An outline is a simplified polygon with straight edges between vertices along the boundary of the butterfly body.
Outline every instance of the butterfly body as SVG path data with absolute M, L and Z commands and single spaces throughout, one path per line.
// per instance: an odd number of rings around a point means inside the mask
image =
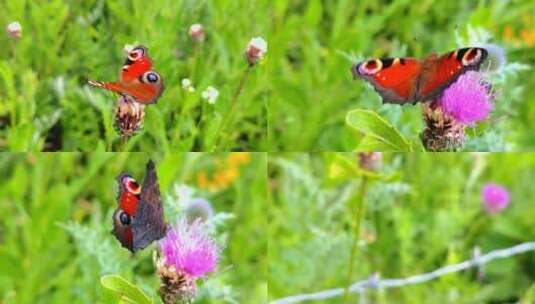
M 115 211 L 113 217 L 113 233 L 117 239 L 122 245 L 133 253 L 146 247 L 155 241 L 164 237 L 167 230 L 167 226 L 164 221 L 163 210 L 159 190 L 158 182 L 153 162 L 149 161 L 147 165 L 146 174 L 142 188 L 129 174 L 121 174 L 118 179 L 119 185 L 118 207 Z
M 479 70 L 481 63 L 488 57 L 488 52 L 482 48 L 462 48 L 439 56 L 432 54 L 422 60 L 411 58 L 393 58 L 373 59 L 362 62 L 353 66 L 352 71 L 355 78 L 360 78 L 370 82 L 382 97 L 384 103 L 395 103 L 400 104 L 422 102 L 437 99 L 448 86 L 455 82 L 461 75 L 471 70 Z
M 157 72 L 152 69 L 152 61 L 148 54 L 148 49 L 142 46 L 136 46 L 129 54 L 120 72 L 118 81 L 114 82 L 105 82 L 90 80 L 87 82 L 92 86 L 97 87 L 112 91 L 120 94 L 133 96 L 139 102 L 145 104 L 155 103 L 161 95 L 164 89 L 163 79 Z

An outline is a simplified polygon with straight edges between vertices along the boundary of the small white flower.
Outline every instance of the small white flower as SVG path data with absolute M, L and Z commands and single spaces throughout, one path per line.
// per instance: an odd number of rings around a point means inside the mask
M 215 104 L 219 95 L 219 91 L 215 88 L 211 86 L 209 86 L 201 93 L 202 98 L 206 99 L 209 104 Z
M 195 92 L 195 89 L 193 85 L 192 86 L 192 82 L 189 78 L 185 78 L 181 80 L 181 84 L 182 88 L 188 91 L 189 92 Z
M 6 27 L 6 31 L 11 38 L 16 39 L 17 39 L 21 38 L 22 34 L 22 29 L 21 24 L 17 21 L 9 23 Z
M 204 29 L 202 25 L 198 23 L 194 24 L 192 24 L 189 29 L 189 33 L 190 37 L 199 42 L 201 42 L 204 40 L 205 36 Z
M 185 78 L 181 80 L 181 84 L 184 89 L 185 89 L 189 88 L 192 84 L 191 80 L 189 78 Z
M 247 46 L 246 51 L 246 55 L 247 59 L 250 64 L 255 64 L 261 60 L 267 52 L 268 51 L 268 47 L 267 42 L 262 38 L 260 37 L 256 37 L 252 39 L 251 40 Z

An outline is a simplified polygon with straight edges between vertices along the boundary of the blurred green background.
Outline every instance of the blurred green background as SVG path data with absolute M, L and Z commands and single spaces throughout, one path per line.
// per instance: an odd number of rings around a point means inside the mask
M 220 0 L 216 1 L 200 0 L 155 1 L 133 0 L 107 1 L 102 0 L 72 1 L 59 0 L 45 1 L 0 1 L 0 47 L 0 150 L 23 151 L 55 150 L 72 151 L 180 151 L 233 150 L 266 151 L 267 97 L 265 65 L 257 65 L 250 74 L 238 102 L 236 110 L 225 129 L 218 133 L 222 120 L 230 111 L 231 99 L 247 66 L 243 51 L 252 37 L 260 36 L 267 40 L 267 0 Z M 149 48 L 149 53 L 154 62 L 154 69 L 162 75 L 166 88 L 158 103 L 147 108 L 144 131 L 132 138 L 126 147 L 122 147 L 112 124 L 114 106 L 118 97 L 112 93 L 87 87 L 84 81 L 88 79 L 115 81 L 126 57 L 122 50 L 125 44 L 142 44 Z M 206 40 L 196 47 L 188 35 L 189 26 L 195 23 L 204 24 Z M 10 39 L 5 32 L 6 24 L 18 20 L 22 27 L 22 38 L 17 41 Z M 202 92 L 209 86 L 213 86 L 221 92 L 215 105 L 211 105 L 201 98 Z M 196 91 L 191 93 L 181 87 L 182 78 L 190 78 Z
M 116 178 L 121 172 L 130 172 L 139 182 L 143 179 L 145 164 L 150 157 L 155 161 L 164 205 L 166 220 L 172 224 L 183 211 L 184 192 L 178 185 L 185 184 L 195 191 L 192 195 L 210 200 L 216 213 L 213 219 L 216 239 L 224 246 L 218 271 L 210 275 L 207 281 L 199 280 L 199 303 L 265 303 L 267 295 L 267 281 L 266 182 L 266 155 L 261 153 L 206 154 L 190 153 L 161 154 L 127 153 L 62 153 L 38 154 L 0 154 L 0 173 L 3 178 L 0 188 L 0 303 L 103 303 L 105 294 L 99 279 L 104 274 L 119 274 L 133 282 L 159 303 L 156 292 L 160 285 L 152 262 L 153 246 L 133 255 L 120 245 L 110 233 L 112 226 L 112 213 L 116 206 L 117 185 Z
M 373 273 L 378 272 L 381 278 L 400 278 L 427 272 L 443 266 L 471 259 L 474 248 L 479 247 L 483 253 L 535 240 L 535 191 L 533 187 L 535 155 L 513 153 L 501 154 L 437 153 L 431 154 L 417 153 L 403 154 L 385 153 L 383 167 L 375 174 L 367 173 L 368 185 L 364 202 L 366 211 L 361 225 L 352 282 L 368 279 Z M 346 286 L 350 248 L 353 241 L 352 225 L 356 212 L 353 205 L 358 198 L 364 174 L 358 167 L 356 153 L 280 153 L 269 157 L 269 173 L 270 197 L 268 241 L 269 271 L 269 300 L 287 296 Z M 535 293 L 535 251 L 494 261 L 483 266 L 483 276 L 478 278 L 474 270 L 454 273 L 426 283 L 385 290 L 368 290 L 366 303 L 517 303 L 533 303 Z M 488 181 L 501 184 L 510 190 L 511 201 L 510 206 L 492 217 L 482 210 L 480 190 Z M 331 303 L 342 303 L 342 296 L 324 302 Z M 359 296 L 353 295 L 347 303 L 357 303 Z
M 465 151 L 523 151 L 535 149 L 535 92 L 528 89 L 535 86 L 535 77 L 527 65 L 535 65 L 535 2 L 527 0 L 511 1 L 440 1 L 426 0 L 417 2 L 408 0 L 382 1 L 273 0 L 272 5 L 272 27 L 270 33 L 270 56 L 268 71 L 271 93 L 268 115 L 269 124 L 268 137 L 270 151 L 353 151 L 362 136 L 346 125 L 344 120 L 348 111 L 358 108 L 372 110 L 384 117 L 412 141 L 419 144 L 419 134 L 423 128 L 420 106 L 382 105 L 379 95 L 363 81 L 353 79 L 350 71 L 351 65 L 367 58 L 405 56 L 422 58 L 433 52 L 442 53 L 483 42 L 492 42 L 505 48 L 509 64 L 491 79 L 498 96 L 489 121 L 467 131 L 469 138 Z

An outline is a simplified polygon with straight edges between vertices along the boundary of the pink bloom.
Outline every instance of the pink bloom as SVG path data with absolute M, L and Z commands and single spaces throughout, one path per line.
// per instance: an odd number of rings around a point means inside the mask
M 164 264 L 174 267 L 177 272 L 185 274 L 191 279 L 203 278 L 206 274 L 214 271 L 218 262 L 220 249 L 213 239 L 209 236 L 203 223 L 199 220 L 189 224 L 186 219 L 182 218 L 178 222 L 176 226 L 169 230 L 165 238 L 160 241 L 160 249 L 164 260 Z
M 497 213 L 505 208 L 509 205 L 510 201 L 510 196 L 508 190 L 504 187 L 500 185 L 493 183 L 487 183 L 482 189 L 481 194 L 483 202 L 483 206 L 488 213 L 493 214 Z
M 491 102 L 494 97 L 490 89 L 490 85 L 481 79 L 481 73 L 470 71 L 458 77 L 457 81 L 444 91 L 443 95 L 440 97 L 439 102 L 445 113 L 450 115 L 457 121 L 465 125 L 472 125 L 477 122 L 487 119 L 493 107 Z

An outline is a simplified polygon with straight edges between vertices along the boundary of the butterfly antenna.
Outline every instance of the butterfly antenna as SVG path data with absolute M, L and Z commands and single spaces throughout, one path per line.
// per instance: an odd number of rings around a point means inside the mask
M 87 84 L 89 84 L 89 85 L 94 87 L 98 87 L 102 88 L 105 87 L 104 83 L 99 81 L 89 80 L 88 79 Z

